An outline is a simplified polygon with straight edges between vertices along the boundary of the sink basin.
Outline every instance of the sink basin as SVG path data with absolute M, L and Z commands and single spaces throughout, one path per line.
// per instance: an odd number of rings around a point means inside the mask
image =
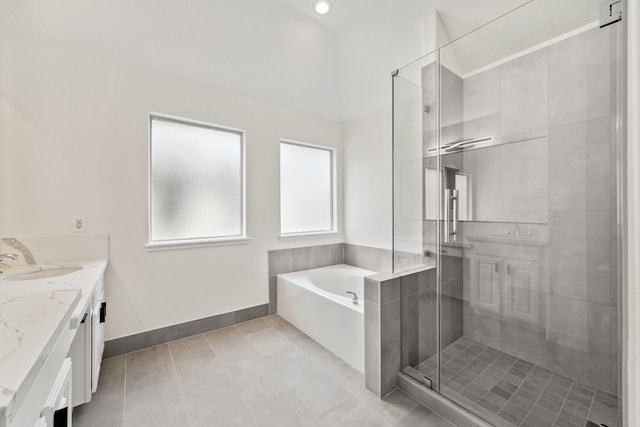
M 8 270 L 1 276 L 3 280 L 12 281 L 19 281 L 39 279 L 54 277 L 69 274 L 81 270 L 83 266 L 75 265 L 31 265 L 33 266 L 21 267 Z

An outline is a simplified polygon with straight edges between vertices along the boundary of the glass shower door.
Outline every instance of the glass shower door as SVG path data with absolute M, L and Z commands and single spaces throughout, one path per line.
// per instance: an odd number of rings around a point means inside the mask
M 403 370 L 419 381 L 429 386 L 437 381 L 436 361 L 438 352 L 438 301 L 436 287 L 438 200 L 437 195 L 438 179 L 436 157 L 426 158 L 425 153 L 436 146 L 438 137 L 437 114 L 437 52 L 428 55 L 394 73 L 393 78 L 393 170 L 394 177 L 393 238 L 393 273 L 401 274 L 421 269 L 420 278 L 410 286 L 402 286 L 401 361 Z M 430 360 L 428 368 L 421 363 Z
M 620 374 L 619 315 L 617 154 L 621 145 L 616 128 L 619 118 L 619 69 L 622 34 L 620 23 L 599 28 L 597 3 L 569 0 L 574 8 L 569 15 L 558 9 L 565 2 L 535 0 L 397 71 L 393 79 L 394 193 L 394 273 L 418 272 L 416 282 L 402 280 L 402 369 L 406 374 L 496 426 L 586 425 L 587 421 L 610 426 L 618 425 Z
M 440 49 L 440 139 L 436 151 L 443 209 L 439 250 L 440 393 L 496 425 L 585 425 L 587 421 L 615 426 L 618 418 L 618 367 L 617 320 L 615 139 L 612 124 L 616 119 L 616 46 L 619 28 L 615 25 L 601 28 L 597 25 L 598 6 L 580 2 L 573 17 L 555 15 L 553 1 L 537 0 Z M 533 18 L 546 24 L 532 31 L 529 24 Z

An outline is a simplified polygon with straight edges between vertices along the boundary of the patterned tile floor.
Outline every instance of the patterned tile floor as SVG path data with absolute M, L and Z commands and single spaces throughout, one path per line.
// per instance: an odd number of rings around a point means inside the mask
M 453 427 L 451 423 L 418 403 L 400 390 L 396 390 L 381 400 L 365 389 L 363 375 L 277 315 L 247 322 L 105 360 L 102 366 L 99 386 L 91 401 L 74 409 L 73 424 L 77 427 L 134 427 L 259 426 L 296 427 L 300 426 Z
M 618 400 L 617 396 L 564 376 L 469 339 L 462 337 L 442 350 L 443 363 L 441 372 L 442 394 L 462 403 L 496 425 L 534 427 L 555 426 L 578 427 L 589 426 L 589 420 L 598 426 L 602 424 L 611 427 L 615 427 L 618 416 Z M 419 370 L 430 378 L 435 379 L 436 360 L 434 356 L 418 366 Z

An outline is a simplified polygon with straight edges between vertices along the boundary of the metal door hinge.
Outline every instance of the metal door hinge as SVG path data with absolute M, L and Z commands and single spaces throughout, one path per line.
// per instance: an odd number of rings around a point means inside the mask
M 622 19 L 623 10 L 622 9 L 622 0 L 606 0 L 601 2 L 600 7 L 600 18 L 599 22 L 600 28 L 604 27 L 619 21 Z

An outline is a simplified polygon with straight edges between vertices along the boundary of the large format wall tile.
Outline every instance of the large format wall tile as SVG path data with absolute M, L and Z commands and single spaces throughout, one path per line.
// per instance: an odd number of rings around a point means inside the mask
M 610 48 L 611 26 L 601 29 L 593 29 L 551 45 L 548 49 L 549 53 L 549 125 L 554 126 L 606 116 L 610 115 L 611 94 L 610 85 Z
M 547 49 L 541 49 L 511 61 L 501 66 L 500 100 L 501 104 L 501 137 L 546 128 L 547 124 Z
M 500 68 L 493 68 L 467 78 L 463 82 L 463 116 L 464 122 L 463 137 L 466 139 L 487 136 L 499 137 L 500 133 Z
M 387 273 L 392 271 L 392 264 L 393 254 L 391 250 L 350 244 L 344 244 L 344 261 L 346 264 L 382 273 Z
M 488 148 L 468 151 L 463 153 L 463 173 L 471 175 L 473 190 L 473 220 L 478 221 L 505 222 L 546 222 L 548 179 L 546 174 L 548 158 L 546 139 L 537 139 L 530 141 L 500 145 Z
M 611 186 L 610 135 L 610 121 L 609 117 L 586 121 L 582 121 L 549 128 L 549 160 L 548 164 L 549 186 L 549 210 L 609 210 L 611 206 L 610 201 Z
M 548 152 L 549 156 L 548 163 L 548 200 L 550 210 L 585 210 L 586 190 L 585 178 L 586 174 L 586 156 L 585 143 L 587 136 L 586 122 L 578 122 L 550 128 L 548 138 Z
M 611 147 L 616 145 L 611 143 L 611 120 L 609 116 L 597 119 L 586 121 L 585 161 L 586 172 L 585 176 L 586 198 L 586 210 L 608 210 L 615 207 L 615 202 L 611 204 L 611 195 L 616 195 L 615 182 L 615 177 L 610 176 L 613 169 L 615 173 L 615 162 L 612 168 L 611 155 Z
M 548 273 L 547 280 L 548 292 L 551 294 L 586 300 L 587 296 L 586 281 L 587 277 L 586 266 L 587 248 L 586 243 L 586 213 L 583 211 L 549 212 L 549 242 L 547 254 L 547 265 Z
M 462 109 L 463 89 L 463 82 L 460 77 L 450 70 L 443 66 L 441 69 L 441 83 L 440 87 L 441 93 L 441 100 L 440 104 L 441 116 L 440 120 L 441 128 L 441 144 L 445 144 L 462 140 L 463 133 L 463 113 Z
M 586 213 L 586 258 L 587 300 L 593 302 L 609 305 L 611 304 L 611 282 L 612 276 L 611 272 L 612 268 L 611 259 L 611 236 L 610 232 L 611 224 L 611 213 L 608 211 L 594 211 Z

